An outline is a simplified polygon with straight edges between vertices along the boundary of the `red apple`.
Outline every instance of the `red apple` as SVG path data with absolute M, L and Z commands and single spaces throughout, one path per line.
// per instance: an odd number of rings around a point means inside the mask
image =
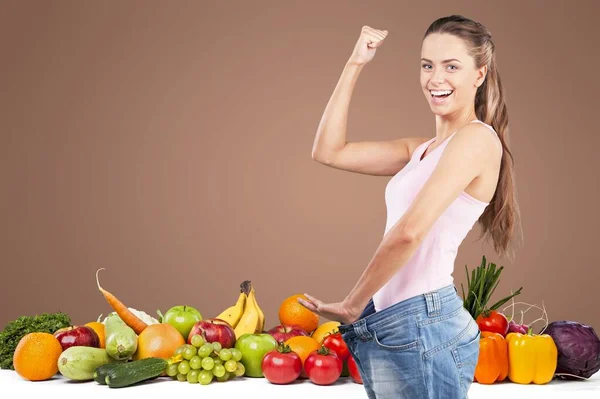
M 57 330 L 54 335 L 62 346 L 63 351 L 72 346 L 86 346 L 100 348 L 100 340 L 96 332 L 91 328 L 87 326 L 71 326 Z
M 231 348 L 235 345 L 236 337 L 234 330 L 230 324 L 223 320 L 215 318 L 208 318 L 195 323 L 190 332 L 187 340 L 188 344 L 191 344 L 191 340 L 194 335 L 201 335 L 206 341 L 211 343 L 215 342 L 219 342 L 223 348 Z
M 299 327 L 294 325 L 290 326 L 284 325 L 278 325 L 269 330 L 268 334 L 272 335 L 279 343 L 287 341 L 290 338 L 297 336 L 309 336 L 309 334 L 303 329 Z
M 56 336 L 56 334 L 60 333 L 58 332 L 66 331 L 70 330 L 76 327 L 79 327 L 77 326 L 71 326 L 67 327 L 64 327 L 59 329 L 54 332 L 55 338 Z

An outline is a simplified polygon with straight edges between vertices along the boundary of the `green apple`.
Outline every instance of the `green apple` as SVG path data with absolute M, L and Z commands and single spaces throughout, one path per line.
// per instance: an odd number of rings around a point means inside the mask
M 238 338 L 235 344 L 235 348 L 239 349 L 242 354 L 242 359 L 239 361 L 245 366 L 245 375 L 249 377 L 264 377 L 262 370 L 262 362 L 263 358 L 269 351 L 277 349 L 278 343 L 272 335 L 265 333 L 260 333 L 258 334 L 244 334 Z
M 176 328 L 182 335 L 187 342 L 188 335 L 195 323 L 202 320 L 202 314 L 195 308 L 190 306 L 184 305 L 182 306 L 175 306 L 169 309 L 165 314 L 162 320 L 163 323 L 169 324 Z

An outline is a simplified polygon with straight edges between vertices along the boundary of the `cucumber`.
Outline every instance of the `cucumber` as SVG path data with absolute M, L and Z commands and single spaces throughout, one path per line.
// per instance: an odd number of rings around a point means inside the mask
M 111 388 L 117 388 L 129 386 L 137 383 L 159 377 L 166 369 L 169 364 L 167 360 L 160 358 L 146 358 L 122 364 L 110 370 L 105 378 L 106 384 Z
M 127 360 L 137 351 L 137 335 L 132 328 L 126 325 L 117 314 L 110 314 L 105 323 L 106 333 L 106 337 L 105 346 L 106 350 L 111 357 L 116 360 Z
M 59 357 L 58 362 L 58 368 L 61 374 L 67 378 L 73 380 L 85 381 L 94 379 L 94 371 L 99 367 L 114 362 L 105 349 L 85 346 L 72 346 L 63 351 Z
M 103 365 L 97 368 L 94 372 L 94 380 L 98 383 L 102 385 L 106 385 L 105 379 L 108 374 L 109 371 L 119 367 L 123 362 L 116 362 L 112 363 L 111 363 Z

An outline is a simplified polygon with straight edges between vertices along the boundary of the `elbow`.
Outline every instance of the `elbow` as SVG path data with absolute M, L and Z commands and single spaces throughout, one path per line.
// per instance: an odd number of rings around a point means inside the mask
M 404 228 L 400 229 L 394 241 L 395 245 L 407 245 L 414 244 L 421 241 L 422 236 L 416 229 L 411 227 L 405 226 Z
M 318 152 L 314 149 L 313 149 L 311 153 L 311 158 L 315 161 L 320 162 L 320 156 Z
M 427 229 L 422 220 L 421 221 L 409 214 L 405 214 L 393 227 L 384 238 L 385 243 L 384 246 L 393 249 L 417 246 L 422 242 L 427 233 Z
M 327 165 L 330 165 L 331 161 L 330 158 L 325 155 L 321 152 L 317 151 L 313 148 L 311 155 L 312 159 L 317 162 Z
M 402 232 L 399 237 L 399 241 L 403 244 L 411 244 L 420 241 L 420 237 L 416 232 L 407 230 L 407 231 Z

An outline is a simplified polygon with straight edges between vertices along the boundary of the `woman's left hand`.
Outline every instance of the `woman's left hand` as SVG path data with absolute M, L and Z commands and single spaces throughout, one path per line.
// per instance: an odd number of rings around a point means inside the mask
M 362 309 L 351 308 L 346 302 L 339 302 L 326 304 L 310 295 L 304 294 L 308 300 L 307 301 L 300 297 L 298 298 L 298 302 L 308 309 L 331 321 L 337 321 L 343 324 L 350 324 L 356 321 L 360 316 Z

